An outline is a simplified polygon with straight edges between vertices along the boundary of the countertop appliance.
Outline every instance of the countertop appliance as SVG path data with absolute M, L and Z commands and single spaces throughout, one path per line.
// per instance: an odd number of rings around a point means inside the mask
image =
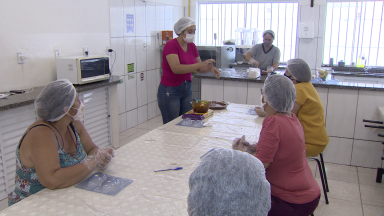
M 104 80 L 108 80 L 110 77 L 109 60 L 109 56 L 86 56 L 88 57 L 80 56 L 75 56 L 73 57 L 62 57 L 56 59 L 56 69 L 57 79 L 67 79 L 73 84 L 85 84 L 99 81 Z
M 235 45 L 224 45 L 218 46 L 200 45 L 196 45 L 201 61 L 204 61 L 208 59 L 214 59 L 215 61 L 214 67 L 219 68 L 228 68 L 230 64 L 235 62 L 236 52 L 236 50 Z

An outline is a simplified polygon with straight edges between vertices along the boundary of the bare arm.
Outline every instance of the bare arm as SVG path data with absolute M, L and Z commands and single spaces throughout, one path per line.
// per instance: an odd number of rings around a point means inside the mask
M 297 116 L 299 110 L 301 106 L 295 101 L 294 106 L 291 112 L 295 114 Z
M 29 140 L 30 152 L 30 158 L 33 163 L 33 165 L 39 178 L 39 182 L 45 187 L 51 189 L 55 189 L 68 187 L 73 185 L 79 182 L 92 172 L 83 164 L 80 164 L 64 168 L 61 168 L 59 160 L 58 147 L 57 141 L 53 133 L 49 128 L 42 127 L 31 131 L 26 135 L 31 137 L 27 140 Z M 44 137 L 40 135 L 45 134 Z
M 245 59 L 252 63 L 254 67 L 258 68 L 259 64 L 259 62 L 255 60 L 252 56 L 251 52 L 247 52 L 245 55 Z
M 216 78 L 219 79 L 220 77 L 220 71 L 215 67 L 213 67 L 213 64 L 210 64 L 207 66 L 197 70 L 199 73 L 203 73 L 212 72 L 213 75 L 216 75 Z M 196 57 L 196 60 L 199 64 L 201 61 L 200 57 Z
M 193 72 L 191 71 L 196 71 L 202 68 L 206 67 L 210 64 L 211 64 L 215 62 L 213 59 L 209 59 L 203 62 L 192 64 L 188 65 L 180 64 L 179 58 L 177 54 L 170 54 L 166 56 L 166 58 L 170 66 L 173 73 L 178 74 L 185 74 Z
M 272 65 L 273 66 L 273 70 L 277 69 L 279 65 L 279 62 L 277 62 Z
M 74 121 L 74 124 L 77 130 L 84 150 L 87 154 L 88 155 L 92 155 L 98 148 L 93 142 L 90 137 L 83 124 L 79 121 Z

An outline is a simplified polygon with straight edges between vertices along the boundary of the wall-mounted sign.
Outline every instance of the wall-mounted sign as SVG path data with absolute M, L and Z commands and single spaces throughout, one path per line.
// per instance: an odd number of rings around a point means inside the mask
M 127 33 L 131 32 L 134 33 L 134 15 L 130 14 L 126 14 L 126 23 Z
M 134 63 L 130 63 L 132 64 L 127 64 L 127 73 L 132 72 L 134 72 Z

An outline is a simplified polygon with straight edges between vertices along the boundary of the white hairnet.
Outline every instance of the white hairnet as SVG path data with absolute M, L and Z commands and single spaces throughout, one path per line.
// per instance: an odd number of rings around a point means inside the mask
M 272 75 L 266 79 L 263 89 L 263 93 L 265 101 L 275 110 L 278 112 L 284 113 L 289 112 L 293 109 L 294 103 L 296 99 L 296 90 L 294 85 L 292 81 L 288 78 L 284 76 L 280 75 Z
M 193 19 L 189 17 L 182 17 L 184 18 L 180 18 L 174 25 L 174 30 L 177 35 L 181 34 L 185 29 L 193 25 L 195 25 L 195 23 Z
M 274 31 L 270 30 L 267 30 L 263 32 L 263 37 L 264 37 L 266 33 L 267 35 L 267 33 L 271 35 L 273 39 L 275 39 L 275 35 Z
M 188 212 L 190 216 L 213 215 L 211 216 L 222 215 L 234 215 L 245 216 L 249 215 L 256 216 L 266 216 L 270 210 L 271 204 L 271 200 L 270 185 L 265 176 L 265 170 L 263 164 L 255 157 L 247 153 L 235 150 L 227 149 L 213 149 L 201 158 L 202 160 L 199 165 L 192 173 L 189 179 L 190 192 L 188 198 Z
M 52 122 L 57 121 L 63 117 L 69 110 L 69 108 L 73 106 L 76 96 L 76 91 L 73 85 L 66 79 L 59 79 L 51 82 L 45 86 L 37 97 L 34 103 L 37 114 L 39 117 L 46 121 Z M 68 107 L 65 113 L 64 111 L 64 107 Z
M 312 75 L 311 70 L 309 66 L 304 60 L 299 58 L 294 58 L 296 59 L 292 59 L 287 62 L 287 67 L 292 76 L 298 81 L 301 82 L 310 82 Z

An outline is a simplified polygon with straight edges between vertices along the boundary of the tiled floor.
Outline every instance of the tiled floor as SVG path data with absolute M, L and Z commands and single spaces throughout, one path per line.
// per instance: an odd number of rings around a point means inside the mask
M 319 205 L 314 213 L 315 216 L 384 216 L 384 183 L 379 184 L 375 182 L 376 176 L 376 169 L 372 169 L 334 164 L 326 163 L 326 172 L 330 191 L 328 194 L 329 204 L 326 206 L 323 194 L 322 193 Z M 162 125 L 163 125 L 161 116 L 158 116 L 124 132 L 120 133 L 120 144 L 125 144 L 150 131 Z M 320 176 L 315 161 L 309 160 L 309 163 L 313 173 L 321 188 L 322 191 Z

